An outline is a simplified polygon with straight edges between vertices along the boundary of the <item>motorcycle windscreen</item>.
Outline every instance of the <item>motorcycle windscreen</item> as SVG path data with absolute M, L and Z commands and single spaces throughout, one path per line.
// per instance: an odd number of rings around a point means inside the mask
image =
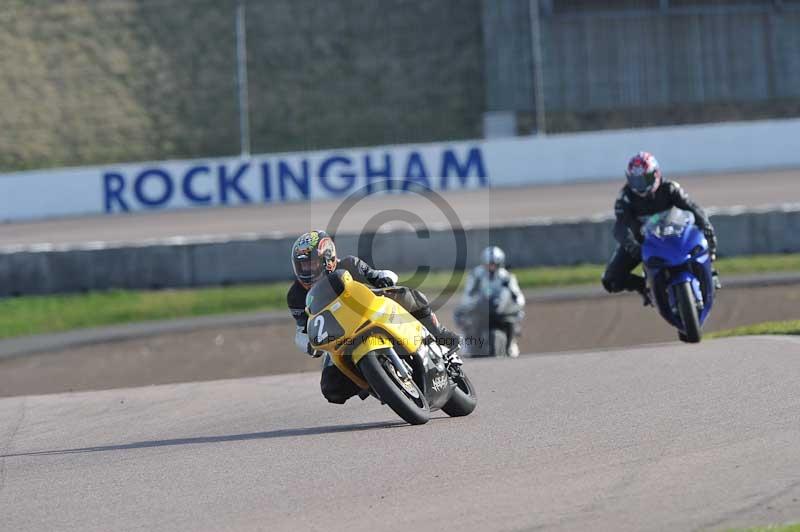
M 653 215 L 649 217 L 642 228 L 642 234 L 645 236 L 651 236 L 661 239 L 668 237 L 678 237 L 682 236 L 685 229 L 695 223 L 694 214 L 674 207 L 670 209 Z
M 306 306 L 310 315 L 317 314 L 339 297 L 344 291 L 344 283 L 341 277 L 343 271 L 336 271 L 322 277 L 319 281 L 317 281 L 309 291 L 306 297 Z

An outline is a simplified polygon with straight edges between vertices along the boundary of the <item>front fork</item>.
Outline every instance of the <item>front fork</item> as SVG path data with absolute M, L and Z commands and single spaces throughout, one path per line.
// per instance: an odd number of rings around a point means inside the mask
M 679 314 L 677 306 L 677 297 L 676 299 L 674 288 L 686 281 L 690 282 L 695 299 L 698 311 L 703 311 L 705 304 L 700 281 L 688 271 L 683 271 L 671 278 L 669 271 L 664 271 L 669 306 L 673 314 L 677 316 Z M 655 277 L 659 272 L 654 275 L 649 275 L 647 269 L 644 270 L 647 288 L 654 301 L 658 300 L 655 291 Z
M 394 349 L 388 349 L 388 357 L 392 364 L 402 379 L 411 379 L 411 374 L 410 374 L 408 365 L 399 357 Z
M 695 301 L 698 312 L 702 311 L 704 309 L 705 305 L 700 282 L 696 277 L 689 275 L 681 275 L 679 278 L 670 280 L 668 287 L 668 294 L 670 307 L 673 313 L 678 317 L 679 313 L 677 302 L 677 299 L 675 295 L 675 287 L 680 285 L 689 280 L 695 299 Z

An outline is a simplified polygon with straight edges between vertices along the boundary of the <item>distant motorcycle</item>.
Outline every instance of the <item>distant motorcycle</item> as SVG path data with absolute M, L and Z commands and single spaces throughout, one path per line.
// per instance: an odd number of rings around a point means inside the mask
M 712 264 L 707 241 L 702 232 L 695 225 L 694 215 L 690 212 L 673 208 L 650 217 L 642 227 L 643 236 L 642 255 L 645 274 L 651 295 L 663 318 L 678 329 L 680 340 L 692 343 L 701 342 L 702 326 L 711 311 L 714 299 L 714 285 L 712 277 Z
M 483 357 L 487 356 L 504 357 L 509 356 L 509 345 L 512 339 L 510 336 L 522 318 L 522 311 L 519 305 L 515 302 L 509 289 L 504 287 L 493 290 L 481 290 L 480 294 L 473 304 L 458 308 L 455 313 L 455 320 L 464 333 L 465 339 L 465 348 L 464 355 L 472 357 Z

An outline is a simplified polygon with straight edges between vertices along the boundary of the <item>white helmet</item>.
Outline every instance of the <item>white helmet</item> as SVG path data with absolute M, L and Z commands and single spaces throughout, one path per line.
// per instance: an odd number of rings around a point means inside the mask
M 482 251 L 481 256 L 481 261 L 482 265 L 487 266 L 494 265 L 495 269 L 501 268 L 505 266 L 505 254 L 502 249 L 496 246 L 489 246 Z

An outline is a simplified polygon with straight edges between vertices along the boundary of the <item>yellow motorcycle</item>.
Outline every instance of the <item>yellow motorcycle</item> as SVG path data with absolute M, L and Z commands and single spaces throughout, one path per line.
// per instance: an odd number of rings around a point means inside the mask
M 435 342 L 433 335 L 400 305 L 390 298 L 382 295 L 386 289 L 374 290 L 353 279 L 348 271 L 338 270 L 320 279 L 307 294 L 306 311 L 309 317 L 307 329 L 310 343 L 314 349 L 327 351 L 338 369 L 366 393 L 374 395 L 407 422 L 414 424 L 425 424 L 429 419 L 431 411 L 440 409 L 451 416 L 466 416 L 474 410 L 477 404 L 475 390 L 460 364 L 449 364 L 448 358 L 451 353 Z

